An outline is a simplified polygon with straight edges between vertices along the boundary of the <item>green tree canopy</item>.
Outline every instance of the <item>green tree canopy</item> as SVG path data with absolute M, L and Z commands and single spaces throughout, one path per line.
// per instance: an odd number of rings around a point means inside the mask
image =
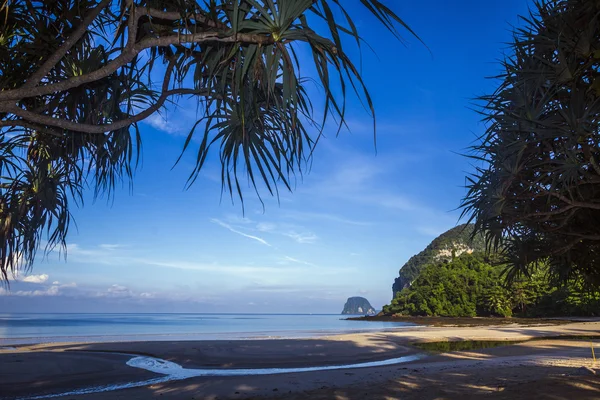
M 513 279 L 522 274 L 529 275 L 535 265 L 541 262 L 550 264 L 550 272 L 563 281 L 580 277 L 588 284 L 600 285 L 600 129 L 600 0 L 544 0 L 537 1 L 530 16 L 523 18 L 522 27 L 515 30 L 509 54 L 503 61 L 499 87 L 490 95 L 481 98 L 485 105 L 482 111 L 488 124 L 487 130 L 473 150 L 477 170 L 468 180 L 468 193 L 462 204 L 465 214 L 474 220 L 477 232 L 486 232 L 488 243 L 495 248 L 501 248 L 512 267 L 508 276 Z
M 452 317 L 494 316 L 508 317 L 514 315 L 525 317 L 574 316 L 597 316 L 600 312 L 600 291 L 587 289 L 581 279 L 570 280 L 565 283 L 553 281 L 548 273 L 549 267 L 542 263 L 531 270 L 530 276 L 518 278 L 509 283 L 502 279 L 505 265 L 494 265 L 482 251 L 471 254 L 463 254 L 451 260 L 432 262 L 422 267 L 411 284 L 397 293 L 391 303 L 383 307 L 383 313 L 387 315 L 439 316 Z
M 183 96 L 197 100 L 201 115 L 190 133 L 184 149 L 193 145 L 192 138 L 197 136 L 198 148 L 195 168 L 191 172 L 189 183 L 194 181 L 212 149 L 221 156 L 223 189 L 242 197 L 239 176 L 247 176 L 255 188 L 262 184 L 273 195 L 279 184 L 290 190 L 292 177 L 303 170 L 327 121 L 333 118 L 340 128 L 345 124 L 346 93 L 358 95 L 374 118 L 374 106 L 357 67 L 346 51 L 348 39 L 360 47 L 362 40 L 344 1 L 338 0 L 5 0 L 0 2 L 0 274 L 6 282 L 9 273 L 31 266 L 42 239 L 46 239 L 49 247 L 64 246 L 71 219 L 71 201 L 81 203 L 83 190 L 90 186 L 97 195 L 110 194 L 118 181 L 131 178 L 140 152 L 141 138 L 138 123 Z M 412 32 L 394 12 L 377 0 L 359 0 L 363 11 L 371 14 L 398 39 L 400 28 Z M 308 80 L 316 80 L 322 90 L 322 108 L 314 110 L 305 85 Z M 300 66 L 316 70 L 316 77 L 307 77 L 300 74 Z M 298 50 L 308 50 L 309 58 L 300 60 Z

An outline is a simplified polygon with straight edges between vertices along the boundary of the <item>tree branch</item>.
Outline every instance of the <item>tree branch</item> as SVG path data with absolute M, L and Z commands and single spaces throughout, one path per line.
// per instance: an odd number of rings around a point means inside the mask
M 557 193 L 551 192 L 550 191 L 549 195 L 553 196 L 566 203 L 572 206 L 576 207 L 593 209 L 600 210 L 600 204 L 596 203 L 582 202 L 571 200 L 568 198 L 564 196 Z
M 20 127 L 37 131 L 48 133 L 58 137 L 63 137 L 64 135 L 60 132 L 53 129 L 25 121 L 21 120 L 7 120 L 3 121 L 0 121 L 0 128 L 5 127 Z
M 93 82 L 108 76 L 116 71 L 121 67 L 130 62 L 143 50 L 154 47 L 165 47 L 170 45 L 188 43 L 199 43 L 212 41 L 216 42 L 231 43 L 271 44 L 275 42 L 272 36 L 252 34 L 247 34 L 239 33 L 235 35 L 224 36 L 219 32 L 204 32 L 192 34 L 176 35 L 154 38 L 147 38 L 134 45 L 128 43 L 122 53 L 103 67 L 89 74 L 73 77 L 63 81 L 48 85 L 40 86 L 29 89 L 17 89 L 0 92 L 0 111 L 14 112 L 13 106 L 7 106 L 1 103 L 10 101 L 15 101 L 27 98 L 46 95 L 56 92 L 65 91 L 87 83 Z
M 565 235 L 569 236 L 573 236 L 577 237 L 581 239 L 592 240 L 600 240 L 600 235 L 593 235 L 576 233 L 568 232 L 561 232 L 559 233 Z
M 545 212 L 538 212 L 527 214 L 522 218 L 542 217 L 551 216 L 552 216 L 564 213 L 574 208 L 576 206 L 572 205 L 568 205 L 568 206 L 556 210 Z
M 22 90 L 36 86 L 46 75 L 65 55 L 77 42 L 86 32 L 89 26 L 100 13 L 112 0 L 102 0 L 102 2 L 93 9 L 83 20 L 80 25 L 71 35 L 68 39 L 64 41 L 57 51 L 48 58 L 44 63 L 26 82 L 22 87 Z
M 104 133 L 125 128 L 140 121 L 145 119 L 161 108 L 169 97 L 177 95 L 201 95 L 208 96 L 209 94 L 205 89 L 190 89 L 184 88 L 167 90 L 170 80 L 170 76 L 173 69 L 174 63 L 171 63 L 167 70 L 168 78 L 166 77 L 163 83 L 163 91 L 161 95 L 153 105 L 139 113 L 126 119 L 113 122 L 114 123 L 96 125 L 79 123 L 37 114 L 27 110 L 22 109 L 16 106 L 10 108 L 9 112 L 25 120 L 20 120 L 0 121 L 0 126 L 19 126 L 32 129 L 40 128 L 37 124 L 84 133 L 95 134 Z M 29 121 L 34 122 L 32 125 Z
M 225 24 L 216 22 L 207 18 L 207 17 L 201 14 L 196 13 L 192 13 L 184 15 L 178 12 L 169 12 L 150 8 L 145 10 L 147 15 L 156 18 L 175 21 L 180 19 L 184 19 L 193 20 L 200 23 L 213 28 L 226 29 L 230 28 Z

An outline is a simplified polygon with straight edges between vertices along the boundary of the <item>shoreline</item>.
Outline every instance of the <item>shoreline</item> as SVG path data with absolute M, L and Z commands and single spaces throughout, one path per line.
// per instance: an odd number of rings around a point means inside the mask
M 375 366 L 365 368 L 307 372 L 288 372 L 277 375 L 218 377 L 199 376 L 177 381 L 149 383 L 145 386 L 114 391 L 110 395 L 98 393 L 83 394 L 77 399 L 144 399 L 165 394 L 174 399 L 217 398 L 271 397 L 286 393 L 297 398 L 336 398 L 332 390 L 349 390 L 356 384 L 373 392 L 384 391 L 398 384 L 394 382 L 418 371 L 432 377 L 442 376 L 447 371 L 476 371 L 477 379 L 496 379 L 495 369 L 506 367 L 506 373 L 524 372 L 542 380 L 551 371 L 572 371 L 591 362 L 590 341 L 553 339 L 536 342 L 536 338 L 566 335 L 597 335 L 600 331 L 600 322 L 577 322 L 554 325 L 504 325 L 469 327 L 449 327 L 427 326 L 363 333 L 351 333 L 304 339 L 109 342 L 103 343 L 52 343 L 17 346 L 13 349 L 0 349 L 0 380 L 5 383 L 0 399 L 11 399 L 43 394 L 55 394 L 92 387 L 158 379 L 165 376 L 125 365 L 135 355 L 153 357 L 174 363 L 188 369 L 298 368 L 355 364 L 423 354 L 423 350 L 412 347 L 410 343 L 452 340 L 531 340 L 525 343 L 488 349 L 441 354 L 427 353 L 428 357 L 401 365 Z M 594 340 L 600 350 L 600 340 Z
M 223 341 L 259 341 L 282 340 L 306 340 L 330 337 L 339 335 L 376 333 L 381 332 L 392 332 L 402 329 L 409 329 L 421 327 L 417 324 L 385 328 L 358 329 L 344 330 L 299 331 L 292 335 L 285 335 L 285 332 L 263 332 L 248 332 L 245 337 L 246 332 L 228 333 L 217 333 L 201 334 L 197 333 L 183 334 L 133 334 L 111 335 L 84 335 L 62 336 L 15 337 L 0 338 L 0 350 L 7 347 L 38 345 L 43 344 L 82 344 L 131 342 L 174 342 Z
M 180 319 L 169 314 L 152 314 L 148 317 L 139 317 L 136 313 L 136 318 L 130 321 L 127 316 L 123 325 L 123 317 L 114 318 L 114 314 L 99 313 L 98 316 L 76 313 L 67 318 L 57 317 L 53 313 L 47 321 L 42 318 L 40 327 L 28 328 L 28 319 L 32 318 L 31 324 L 36 324 L 40 316 L 36 314 L 31 317 L 24 315 L 8 315 L 0 319 L 0 333 L 4 332 L 6 336 L 0 338 L 0 346 L 7 346 L 38 343 L 81 342 L 150 341 L 170 341 L 179 340 L 183 341 L 212 340 L 245 340 L 300 339 L 329 336 L 341 333 L 365 333 L 400 328 L 414 325 L 398 321 L 377 323 L 346 321 L 343 314 L 323 314 L 313 318 L 307 318 L 308 314 L 287 314 L 288 318 L 278 319 L 279 314 L 244 314 L 243 318 L 238 314 L 211 314 L 210 316 L 202 314 L 185 314 L 193 317 Z M 248 323 L 236 321 L 243 319 L 265 320 L 264 324 L 260 321 Z M 74 328 L 69 327 L 70 321 L 75 321 Z M 78 321 L 84 322 L 80 329 Z M 307 321 L 300 324 L 296 321 Z M 52 323 L 57 320 L 57 324 Z
M 545 326 L 562 325 L 581 322 L 600 322 L 600 317 L 524 318 L 476 317 L 442 317 L 400 316 L 351 316 L 340 320 L 366 322 L 398 323 L 398 326 L 349 329 L 298 330 L 294 331 L 286 330 L 235 332 L 190 333 L 149 333 L 125 334 L 70 335 L 37 336 L 17 337 L 0 337 L 0 349 L 17 346 L 23 346 L 43 344 L 102 343 L 135 342 L 169 342 L 176 341 L 185 342 L 208 341 L 289 340 L 304 340 L 356 334 L 393 333 L 402 330 L 412 330 L 424 327 L 466 327 L 507 326 L 515 325 L 526 326 Z
M 451 327 L 456 326 L 474 327 L 483 326 L 508 325 L 516 324 L 525 326 L 548 325 L 557 325 L 581 322 L 596 322 L 600 321 L 600 317 L 566 317 L 544 318 L 531 318 L 511 317 L 507 318 L 497 317 L 443 317 L 421 316 L 357 316 L 346 318 L 346 320 L 364 322 L 393 322 L 413 324 L 425 326 Z

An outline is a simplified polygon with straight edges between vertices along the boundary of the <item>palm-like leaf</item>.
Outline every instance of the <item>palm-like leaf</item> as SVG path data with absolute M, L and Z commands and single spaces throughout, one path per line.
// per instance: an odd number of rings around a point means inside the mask
M 600 246 L 600 171 L 598 164 L 600 158 L 600 93 L 599 89 L 600 46 L 599 1 L 575 0 L 536 1 L 534 13 L 524 19 L 524 27 L 515 31 L 511 56 L 502 63 L 503 72 L 499 86 L 494 93 L 481 99 L 488 129 L 473 150 L 478 167 L 474 176 L 468 178 L 468 193 L 463 202 L 464 214 L 475 220 L 477 231 L 485 231 L 492 247 L 504 247 L 510 266 L 509 279 L 527 273 L 541 261 L 548 261 L 552 273 L 564 281 L 582 275 L 589 284 L 600 285 L 600 260 L 597 256 Z
M 196 162 L 188 183 L 194 182 L 212 150 L 220 152 L 223 188 L 242 199 L 242 181 L 246 176 L 258 193 L 262 184 L 273 195 L 282 187 L 291 190 L 295 174 L 302 172 L 327 121 L 333 117 L 340 128 L 345 124 L 346 94 L 357 94 L 374 117 L 374 105 L 358 70 L 345 51 L 347 38 L 361 46 L 362 40 L 349 12 L 341 0 L 91 0 L 73 1 L 10 0 L 0 3 L 0 219 L 0 270 L 6 282 L 9 272 L 31 266 L 43 234 L 51 247 L 65 244 L 70 220 L 69 201 L 82 202 L 82 191 L 90 185 L 97 195 L 110 194 L 118 182 L 131 177 L 142 146 L 137 123 L 184 95 L 197 99 L 202 114 L 190 133 L 183 150 L 189 150 L 198 143 Z M 309 49 L 325 101 L 322 120 L 314 121 L 314 112 L 305 85 L 310 79 L 300 74 L 299 48 Z M 361 0 L 360 4 L 398 38 L 400 27 L 414 34 L 394 12 L 378 0 Z M 316 29 L 324 19 L 327 29 Z

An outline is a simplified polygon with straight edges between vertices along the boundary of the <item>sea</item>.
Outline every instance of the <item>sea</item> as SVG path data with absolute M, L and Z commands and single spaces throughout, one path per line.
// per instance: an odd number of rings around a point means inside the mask
M 357 321 L 346 320 L 350 316 L 335 314 L 210 314 L 188 313 L 105 313 L 9 314 L 0 314 L 0 346 L 39 343 L 66 342 L 156 341 L 187 340 L 225 340 L 303 338 L 325 336 L 337 334 L 401 329 L 416 326 L 412 324 L 399 322 Z

